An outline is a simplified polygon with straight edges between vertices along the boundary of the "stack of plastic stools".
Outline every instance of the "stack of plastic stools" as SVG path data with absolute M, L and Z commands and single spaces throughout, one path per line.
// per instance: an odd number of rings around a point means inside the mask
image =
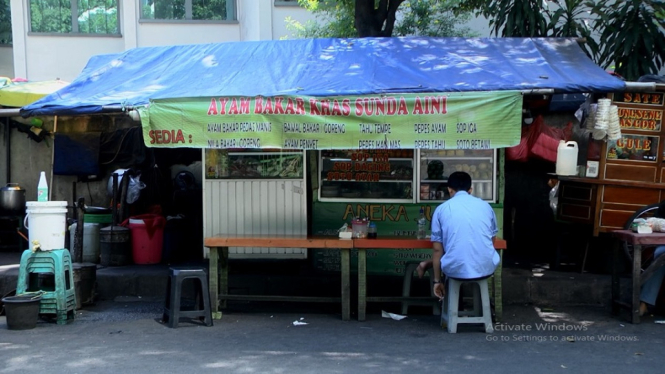
M 165 323 L 171 328 L 177 328 L 180 318 L 197 318 L 203 322 L 206 326 L 213 326 L 211 306 L 206 273 L 203 268 L 182 268 L 172 267 L 168 278 L 165 302 L 162 320 Z M 196 295 L 195 310 L 181 310 L 182 289 L 183 283 L 186 279 L 190 279 L 194 281 L 196 289 L 195 292 Z
M 463 279 L 447 278 L 448 288 L 444 298 L 441 316 L 441 322 L 442 326 L 447 326 L 448 333 L 456 333 L 458 324 L 483 324 L 486 333 L 492 333 L 493 329 L 489 294 L 488 277 L 477 279 Z M 470 284 L 473 288 L 473 311 L 460 311 L 459 303 L 462 284 Z
M 433 306 L 433 315 L 440 315 L 440 307 L 438 302 L 434 298 L 433 287 L 434 275 L 433 268 L 429 267 L 426 272 L 428 273 L 430 281 L 430 294 L 433 298 L 431 302 L 419 301 L 402 301 L 402 314 L 406 315 L 408 311 L 408 307 L 411 305 L 416 305 Z M 417 269 L 419 262 L 407 262 L 405 266 L 402 295 L 404 297 L 410 297 L 411 285 L 413 274 Z
M 76 298 L 71 257 L 67 249 L 56 250 L 33 252 L 29 250 L 24 251 L 21 258 L 17 288 L 17 294 L 39 291 L 44 292 L 40 304 L 40 314 L 55 314 L 57 324 L 65 324 L 75 318 Z M 44 277 L 49 281 L 52 274 L 52 282 L 41 282 L 40 278 Z

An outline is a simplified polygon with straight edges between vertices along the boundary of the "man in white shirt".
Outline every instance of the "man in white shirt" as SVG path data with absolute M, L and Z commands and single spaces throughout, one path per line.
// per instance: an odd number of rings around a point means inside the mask
M 470 175 L 464 172 L 455 172 L 448 177 L 448 188 L 451 198 L 437 207 L 432 217 L 431 238 L 433 245 L 434 292 L 440 299 L 446 294 L 442 282 L 442 273 L 449 277 L 460 279 L 471 279 L 482 278 L 492 275 L 500 262 L 500 258 L 494 247 L 493 242 L 498 230 L 495 214 L 491 206 L 481 199 L 470 195 L 472 181 Z

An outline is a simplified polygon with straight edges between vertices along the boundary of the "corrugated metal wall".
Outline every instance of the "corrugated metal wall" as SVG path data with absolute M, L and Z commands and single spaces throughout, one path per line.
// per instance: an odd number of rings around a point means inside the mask
M 247 234 L 286 235 L 307 235 L 306 198 L 306 193 L 304 180 L 206 180 L 204 195 L 205 226 L 204 231 L 206 237 L 222 234 L 230 234 L 241 235 Z M 229 251 L 230 258 L 306 258 L 306 249 L 294 248 L 239 248 L 231 247 Z

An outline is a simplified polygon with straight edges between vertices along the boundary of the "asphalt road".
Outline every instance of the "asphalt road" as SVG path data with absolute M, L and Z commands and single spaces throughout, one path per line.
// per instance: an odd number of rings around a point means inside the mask
M 381 317 L 378 313 L 369 314 L 367 322 L 341 321 L 339 314 L 322 312 L 290 313 L 281 308 L 270 310 L 263 304 L 256 304 L 227 312 L 212 328 L 182 321 L 177 329 L 171 329 L 160 323 L 161 303 L 142 301 L 106 301 L 77 312 L 75 322 L 62 326 L 41 320 L 35 329 L 22 331 L 7 330 L 5 317 L 0 317 L 0 373 L 214 373 L 481 373 L 662 373 L 665 360 L 665 325 L 653 323 L 664 316 L 648 317 L 642 324 L 634 325 L 610 316 L 606 309 L 569 307 L 563 310 L 544 310 L 530 305 L 505 307 L 505 324 L 497 325 L 495 334 L 486 334 L 474 326 L 468 326 L 456 334 L 449 334 L 438 326 L 438 317 L 424 314 L 411 316 L 399 321 Z M 301 318 L 306 325 L 294 326 Z

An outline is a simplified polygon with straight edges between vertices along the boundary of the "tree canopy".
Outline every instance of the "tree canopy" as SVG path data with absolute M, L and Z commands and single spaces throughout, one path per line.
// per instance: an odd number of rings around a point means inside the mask
M 298 0 L 300 5 L 311 11 L 316 17 L 316 21 L 304 24 L 288 19 L 290 29 L 299 37 L 350 37 L 418 35 L 429 36 L 475 36 L 465 25 L 471 14 L 487 18 L 492 35 L 499 37 L 578 37 L 586 41 L 582 45 L 586 52 L 597 64 L 606 69 L 610 69 L 629 80 L 636 80 L 644 74 L 656 74 L 665 64 L 665 2 L 660 0 L 466 0 Z
M 488 19 L 492 34 L 499 37 L 580 37 L 586 40 L 584 47 L 588 55 L 601 67 L 613 69 L 617 73 L 629 80 L 635 80 L 644 74 L 657 74 L 665 62 L 665 3 L 660 0 L 560 0 L 547 1 L 537 0 L 467 0 L 461 2 L 455 11 L 464 12 L 472 11 Z
M 471 29 L 463 25 L 472 17 L 470 12 L 454 12 L 461 0 L 339 0 L 335 1 L 319 0 L 298 0 L 299 4 L 314 14 L 317 19 L 304 24 L 287 17 L 288 28 L 298 37 L 306 38 L 337 37 L 398 36 L 475 36 Z

